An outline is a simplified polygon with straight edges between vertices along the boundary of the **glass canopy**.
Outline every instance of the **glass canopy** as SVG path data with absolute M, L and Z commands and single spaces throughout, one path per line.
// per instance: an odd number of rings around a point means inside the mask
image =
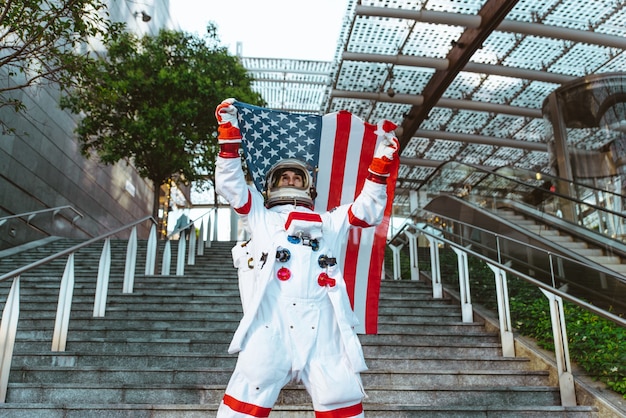
M 621 1 L 537 0 L 354 0 L 349 2 L 334 62 L 255 59 L 241 58 L 256 81 L 254 86 L 268 102 L 270 107 L 296 111 L 327 113 L 345 109 L 371 123 L 388 118 L 401 126 L 397 132 L 401 142 L 401 163 L 395 203 L 397 208 L 408 207 L 408 191 L 417 188 L 442 162 L 455 161 L 491 169 L 506 166 L 550 173 L 551 161 L 545 137 L 546 127 L 542 114 L 542 104 L 548 95 L 563 84 L 585 76 L 626 71 L 626 6 Z

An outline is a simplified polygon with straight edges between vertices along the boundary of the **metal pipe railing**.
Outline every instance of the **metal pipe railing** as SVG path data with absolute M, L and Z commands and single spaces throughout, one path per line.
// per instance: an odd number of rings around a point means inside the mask
M 171 246 L 170 241 L 173 236 L 179 235 L 179 243 L 177 255 L 176 274 L 178 276 L 184 275 L 185 265 L 184 255 L 187 254 L 187 265 L 195 265 L 195 255 L 200 256 L 204 254 L 204 249 L 210 247 L 211 240 L 210 235 L 206 241 L 204 239 L 204 218 L 217 210 L 217 207 L 207 211 L 193 220 L 182 226 L 174 230 L 166 236 L 166 242 L 162 262 L 161 275 L 169 275 L 171 266 Z M 190 227 L 196 224 L 201 218 L 202 222 L 200 224 L 198 238 L 195 233 L 189 233 L 189 250 L 187 253 L 187 231 Z M 206 230 L 211 231 L 211 221 L 209 216 Z
M 72 224 L 76 223 L 77 220 L 84 217 L 82 213 L 81 213 L 73 207 L 68 205 L 50 208 L 18 214 L 0 217 L 0 227 L 10 219 L 18 218 L 22 218 L 26 217 L 27 224 L 31 222 L 30 221 L 38 215 L 44 213 L 52 212 L 53 217 L 63 210 L 68 209 L 72 211 L 76 214 L 72 219 Z
M 0 282 L 22 274 L 35 268 L 48 263 L 58 258 L 68 255 L 77 251 L 82 248 L 90 245 L 106 238 L 114 236 L 126 230 L 149 220 L 156 224 L 156 221 L 150 215 L 141 219 L 99 236 L 87 240 L 81 243 L 44 258 L 36 261 L 7 273 L 0 275 Z
M 569 350 L 563 310 L 563 300 L 567 300 L 597 315 L 605 318 L 621 326 L 626 326 L 626 319 L 606 311 L 566 293 L 557 287 L 557 281 L 558 269 L 551 269 L 552 279 L 552 284 L 545 283 L 512 268 L 508 262 L 503 263 L 501 239 L 510 239 L 491 232 L 496 240 L 497 261 L 472 250 L 470 246 L 465 246 L 444 237 L 444 232 L 429 225 L 420 226 L 407 222 L 390 242 L 397 240 L 408 231 L 406 236 L 410 239 L 417 234 L 426 236 L 430 242 L 433 297 L 439 297 L 441 284 L 440 273 L 439 259 L 438 254 L 440 245 L 447 245 L 452 248 L 459 258 L 459 281 L 463 294 L 461 302 L 461 309 L 467 309 L 466 305 L 471 299 L 471 291 L 468 278 L 469 274 L 462 268 L 461 261 L 471 255 L 487 263 L 494 273 L 503 356 L 515 356 L 514 340 L 511 322 L 506 274 L 509 273 L 539 288 L 549 300 L 550 304 L 555 353 L 562 406 L 571 406 L 576 405 L 576 398 L 571 365 L 569 355 Z M 554 258 L 558 257 L 556 264 L 567 258 L 548 253 L 550 264 L 554 265 Z M 394 272 L 400 269 L 395 264 L 401 262 L 394 257 Z M 567 259 L 567 262 L 583 264 L 571 259 Z M 394 273 L 394 279 L 401 279 L 400 275 Z
M 156 258 L 156 221 L 152 217 L 148 216 L 112 231 L 86 241 L 7 273 L 0 275 L 0 281 L 14 279 L 4 307 L 0 324 L 0 402 L 5 403 L 6 395 L 20 310 L 20 278 L 23 274 L 67 255 L 67 262 L 61 280 L 51 351 L 64 351 L 66 345 L 74 286 L 74 254 L 79 250 L 100 241 L 105 240 L 99 265 L 94 306 L 94 316 L 104 316 L 111 260 L 110 253 L 110 238 L 131 228 L 131 233 L 128 243 L 125 263 L 124 288 L 124 293 L 132 293 L 137 252 L 137 239 L 136 226 L 151 220 L 152 225 L 146 253 L 146 271 L 153 271 Z

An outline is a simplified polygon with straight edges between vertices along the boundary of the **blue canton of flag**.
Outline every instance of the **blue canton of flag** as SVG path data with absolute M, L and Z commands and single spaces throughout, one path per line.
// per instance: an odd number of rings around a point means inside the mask
M 265 176 L 268 169 L 280 160 L 287 158 L 294 158 L 306 162 L 313 169 L 318 166 L 322 117 L 317 115 L 309 114 L 301 114 L 267 109 L 240 102 L 235 102 L 239 115 L 239 124 L 243 139 L 242 143 L 247 165 L 257 189 L 263 192 L 265 185 Z

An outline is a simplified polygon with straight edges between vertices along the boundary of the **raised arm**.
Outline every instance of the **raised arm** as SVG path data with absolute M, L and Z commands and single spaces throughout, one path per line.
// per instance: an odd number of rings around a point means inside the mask
M 217 193 L 227 200 L 234 210 L 241 214 L 248 214 L 251 199 L 250 192 L 247 186 L 241 164 L 241 158 L 239 152 L 240 144 L 242 140 L 237 117 L 238 112 L 234 105 L 235 99 L 230 98 L 225 100 L 217 106 L 215 113 L 216 118 L 218 122 L 218 141 L 220 149 L 216 162 L 216 168 L 215 175 L 216 183 L 215 185 Z
M 378 136 L 378 140 L 373 159 L 368 169 L 369 174 L 359 195 L 351 206 L 348 214 L 350 224 L 354 226 L 366 227 L 377 225 L 382 221 L 387 200 L 387 184 L 393 160 L 398 158 L 399 142 L 393 131 L 396 125 L 388 121 L 380 122 L 377 132 Z

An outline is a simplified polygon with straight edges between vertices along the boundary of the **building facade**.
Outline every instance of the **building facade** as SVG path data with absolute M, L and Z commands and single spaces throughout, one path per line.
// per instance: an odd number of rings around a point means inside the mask
M 74 132 L 76 125 L 75 116 L 59 108 L 60 91 L 55 88 L 34 86 L 16 91 L 15 96 L 24 103 L 26 110 L 17 113 L 8 107 L 0 108 L 0 118 L 13 130 L 0 133 L 0 219 L 8 217 L 0 226 L 0 250 L 12 247 L 51 235 L 59 235 L 80 238 L 92 237 L 122 226 L 152 213 L 153 186 L 150 181 L 141 178 L 132 165 L 124 161 L 108 166 L 98 162 L 97 157 L 87 158 L 82 156 Z M 155 34 L 160 28 L 173 27 L 169 12 L 169 0 L 143 1 L 109 0 L 110 20 L 125 22 L 129 30 L 142 34 Z M 12 215 L 44 211 L 31 218 Z M 12 82 L 11 77 L 4 72 L 0 77 L 8 83 Z M 140 236 L 148 233 L 147 223 L 139 232 Z M 45 210 L 67 206 L 72 207 L 53 211 Z

